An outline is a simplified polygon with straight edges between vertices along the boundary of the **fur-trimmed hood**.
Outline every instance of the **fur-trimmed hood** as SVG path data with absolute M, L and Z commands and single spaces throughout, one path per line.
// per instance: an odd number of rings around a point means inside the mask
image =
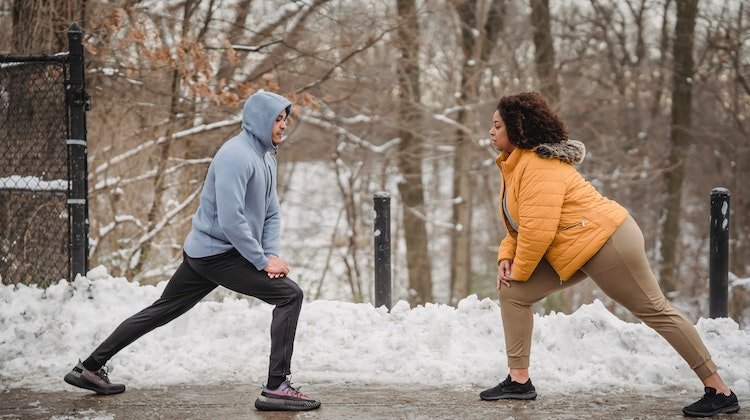
M 561 143 L 547 144 L 541 144 L 534 149 L 535 153 L 542 158 L 555 159 L 574 165 L 580 164 L 584 159 L 586 152 L 584 144 L 582 142 L 575 140 L 569 140 Z

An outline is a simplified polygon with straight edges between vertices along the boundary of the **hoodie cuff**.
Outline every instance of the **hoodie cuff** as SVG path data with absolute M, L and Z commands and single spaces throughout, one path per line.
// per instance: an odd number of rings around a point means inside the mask
M 257 270 L 262 271 L 264 271 L 265 267 L 269 266 L 268 265 L 269 260 L 266 256 L 262 256 L 262 258 L 256 261 L 252 261 L 251 263 L 255 266 Z

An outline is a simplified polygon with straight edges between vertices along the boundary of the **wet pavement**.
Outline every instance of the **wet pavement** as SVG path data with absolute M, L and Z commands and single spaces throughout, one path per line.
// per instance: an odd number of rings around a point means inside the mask
M 700 396 L 675 394 L 660 396 L 619 393 L 588 395 L 578 393 L 564 394 L 545 394 L 541 392 L 536 401 L 482 401 L 477 397 L 481 389 L 466 388 L 458 389 L 356 384 L 336 385 L 319 383 L 304 386 L 303 392 L 320 398 L 324 404 L 318 410 L 296 413 L 255 411 L 253 404 L 259 392 L 258 386 L 243 384 L 225 384 L 206 386 L 180 385 L 148 389 L 131 389 L 122 394 L 110 396 L 99 396 L 84 391 L 42 392 L 19 389 L 0 391 L 0 419 L 212 419 L 491 419 L 677 419 L 682 418 L 681 408 Z M 723 415 L 716 418 L 730 420 L 750 419 L 750 400 L 740 399 L 742 410 L 735 415 Z

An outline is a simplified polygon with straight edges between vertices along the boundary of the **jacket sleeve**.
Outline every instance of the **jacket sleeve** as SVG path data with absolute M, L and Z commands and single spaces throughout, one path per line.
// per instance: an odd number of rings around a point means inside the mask
M 221 161 L 215 162 L 216 172 L 215 182 L 217 215 L 219 226 L 232 245 L 237 249 L 239 253 L 259 270 L 263 270 L 268 264 L 268 260 L 259 241 L 253 235 L 244 215 L 244 206 L 248 183 L 254 172 L 254 168 L 245 156 L 240 153 L 227 153 L 217 157 Z
M 526 168 L 521 175 L 518 199 L 519 217 L 519 227 L 518 231 L 515 257 L 513 262 L 512 273 L 515 280 L 524 281 L 529 278 L 553 241 L 558 228 L 565 192 L 565 183 L 557 165 L 562 163 L 543 159 L 535 168 Z
M 272 176 L 271 197 L 267 206 L 266 215 L 264 222 L 263 229 L 262 245 L 266 256 L 272 255 L 278 257 L 280 253 L 280 207 L 276 187 L 276 166 L 274 159 L 274 164 L 272 168 Z
M 509 233 L 507 233 L 503 240 L 502 240 L 498 250 L 498 255 L 497 260 L 498 264 L 501 260 L 507 259 L 512 261 L 515 257 L 517 242 L 515 238 Z

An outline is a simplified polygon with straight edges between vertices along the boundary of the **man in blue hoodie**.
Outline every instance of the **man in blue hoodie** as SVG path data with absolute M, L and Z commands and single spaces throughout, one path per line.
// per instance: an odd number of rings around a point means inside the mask
M 275 306 L 271 327 L 271 349 L 268 380 L 255 404 L 258 410 L 307 410 L 319 408 L 320 402 L 297 391 L 288 382 L 296 328 L 304 295 L 297 284 L 287 277 L 289 270 L 287 263 L 279 256 L 280 216 L 276 185 L 276 160 L 273 152 L 283 141 L 287 118 L 291 111 L 291 103 L 284 97 L 270 92 L 260 91 L 252 95 L 243 106 L 242 131 L 220 147 L 209 167 L 197 211 L 193 218 L 192 229 L 184 243 L 183 262 L 169 281 L 161 297 L 149 307 L 127 319 L 84 361 L 80 362 L 63 378 L 67 383 L 102 394 L 117 394 L 126 390 L 123 384 L 111 384 L 103 367 L 111 357 L 144 334 L 171 321 L 186 312 L 219 285 L 240 293 L 256 297 Z

